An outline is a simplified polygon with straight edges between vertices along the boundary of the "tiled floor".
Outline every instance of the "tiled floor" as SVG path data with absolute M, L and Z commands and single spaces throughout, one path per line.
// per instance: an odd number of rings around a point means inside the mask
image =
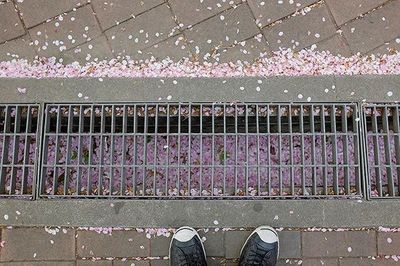
M 68 1 L 46 0 L 1 0 L 0 5 L 0 60 L 9 60 L 15 58 L 23 58 L 32 59 L 36 56 L 55 56 L 63 59 L 65 64 L 76 60 L 82 63 L 122 56 L 128 56 L 133 59 L 145 59 L 152 56 L 159 60 L 168 57 L 177 61 L 184 57 L 188 57 L 192 60 L 225 62 L 241 60 L 251 62 L 263 53 L 269 54 L 282 48 L 290 48 L 297 51 L 303 48 L 309 48 L 315 44 L 317 49 L 347 56 L 354 54 L 387 53 L 400 47 L 400 4 L 400 0 L 283 0 L 277 1 L 249 0 L 245 1 L 237 0 L 145 0 L 74 0 Z
M 0 250 L 0 265 L 142 265 L 168 265 L 168 253 L 170 237 L 150 235 L 134 230 L 114 230 L 110 233 L 105 234 L 86 230 L 67 228 L 17 228 L 15 229 L 3 229 L 1 240 L 4 246 Z M 377 265 L 394 265 L 398 264 L 400 245 L 400 232 L 383 232 L 371 229 L 344 231 L 335 231 L 327 230 L 311 231 L 295 229 L 290 230 L 279 231 L 280 243 L 280 260 L 279 265 Z M 199 230 L 199 234 L 203 238 L 210 265 L 236 265 L 241 247 L 252 230 L 235 229 L 230 231 L 211 229 L 209 231 Z

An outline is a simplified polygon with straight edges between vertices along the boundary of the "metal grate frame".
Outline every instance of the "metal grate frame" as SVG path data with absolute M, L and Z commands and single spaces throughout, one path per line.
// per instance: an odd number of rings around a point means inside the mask
M 37 172 L 37 147 L 39 140 L 39 115 L 40 117 L 39 105 L 35 104 L 0 104 L 0 197 L 25 198 L 34 198 Z
M 368 196 L 373 199 L 378 198 L 400 198 L 400 186 L 399 182 L 400 172 L 400 117 L 400 104 L 385 104 L 363 104 L 364 131 L 366 135 L 365 137 L 366 153 L 365 163 L 366 167 L 366 179 L 368 183 Z
M 362 197 L 363 193 L 363 183 L 361 179 L 359 118 L 357 104 L 335 103 L 299 103 L 293 104 L 279 103 L 134 103 L 97 104 L 49 104 L 45 105 L 42 161 L 38 196 L 46 198 L 239 198 L 342 198 Z

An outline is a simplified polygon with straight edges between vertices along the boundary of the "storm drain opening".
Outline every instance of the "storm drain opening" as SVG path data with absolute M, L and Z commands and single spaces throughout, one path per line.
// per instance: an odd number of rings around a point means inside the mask
M 400 185 L 399 181 L 400 173 L 400 121 L 399 104 L 369 104 L 363 106 L 364 122 L 366 128 L 367 164 L 369 187 L 369 193 L 371 198 L 398 198 L 400 195 L 399 189 Z
M 361 197 L 362 193 L 360 177 L 359 138 L 358 110 L 356 104 L 278 104 L 246 103 L 137 103 L 131 104 L 46 104 L 44 127 L 42 164 L 40 187 L 40 196 L 48 198 L 97 198 L 108 197 L 141 198 L 291 198 Z
M 16 197 L 33 198 L 36 169 L 37 153 L 39 105 L 8 105 L 0 104 L 0 197 Z

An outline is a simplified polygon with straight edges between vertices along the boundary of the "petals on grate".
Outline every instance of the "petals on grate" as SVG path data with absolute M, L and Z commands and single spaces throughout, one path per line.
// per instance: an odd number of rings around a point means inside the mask
M 376 104 L 372 105 L 365 105 L 363 109 L 364 113 L 364 121 L 366 133 L 367 157 L 367 165 L 370 194 L 371 198 L 392 198 L 400 196 L 399 190 L 400 164 L 400 125 L 399 121 L 400 117 L 399 109 L 400 105 L 395 105 Z
M 46 105 L 45 116 L 40 195 L 44 197 L 81 197 L 200 198 L 265 198 L 352 197 L 361 195 L 358 112 L 356 104 L 269 104 L 233 103 L 144 104 L 132 104 Z
M 33 197 L 34 193 L 35 173 L 37 157 L 38 121 L 39 109 L 39 105 L 0 105 L 0 197 Z

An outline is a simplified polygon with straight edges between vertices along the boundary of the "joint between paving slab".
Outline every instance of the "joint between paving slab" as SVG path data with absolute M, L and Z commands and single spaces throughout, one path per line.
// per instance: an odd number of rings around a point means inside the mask
M 104 29 L 104 32 L 109 31 L 109 30 L 121 25 L 125 23 L 142 15 L 149 12 L 150 11 L 165 4 L 165 2 L 162 3 L 157 5 L 145 10 L 145 11 L 139 13 L 126 19 L 119 21 L 118 20 L 118 24 L 116 23 L 113 25 L 109 27 Z M 92 8 L 94 11 L 93 7 Z M 100 24 L 99 21 L 98 23 Z M 96 16 L 97 18 L 97 15 Z
M 46 20 L 29 27 L 27 27 L 27 29 L 28 31 L 36 27 L 47 23 L 53 20 L 62 15 L 66 15 L 75 11 L 78 9 L 85 7 L 88 5 L 90 5 L 90 2 L 86 2 L 88 3 L 81 4 L 76 6 L 71 9 L 58 14 L 47 19 Z
M 303 11 L 308 8 L 314 8 L 314 7 L 322 5 L 322 4 L 324 1 L 325 0 L 320 0 L 320 1 L 312 3 L 300 9 L 295 11 L 290 14 L 280 18 L 261 27 L 261 29 L 264 29 L 272 27 L 276 25 L 277 24 L 281 23 L 286 20 L 290 18 L 295 16 Z
M 107 45 L 107 46 L 109 50 L 115 58 L 115 53 L 113 51 L 112 47 L 108 38 L 106 34 L 105 35 L 105 31 L 101 25 L 101 24 L 98 18 L 97 14 L 94 9 L 92 2 L 90 1 L 89 3 L 97 24 L 101 32 L 101 35 L 96 38 L 100 38 L 101 36 L 105 37 Z M 84 42 L 86 43 L 80 44 L 81 45 L 82 45 L 89 42 L 89 41 Z M 74 49 L 73 48 L 66 50 L 68 51 L 72 49 Z
M 391 2 L 398 1 L 396 0 L 388 0 L 382 4 L 367 11 L 348 21 L 337 26 L 341 27 L 340 28 L 348 24 L 360 19 L 373 12 L 384 7 L 386 5 Z

